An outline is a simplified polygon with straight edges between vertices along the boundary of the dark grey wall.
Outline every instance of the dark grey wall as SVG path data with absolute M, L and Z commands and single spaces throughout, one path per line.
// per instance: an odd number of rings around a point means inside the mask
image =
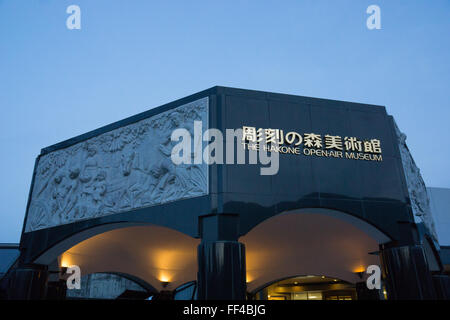
M 323 207 L 343 211 L 361 218 L 373 224 L 395 239 L 411 241 L 412 216 L 397 143 L 394 134 L 392 119 L 386 112 L 385 107 L 294 96 L 226 88 L 219 88 L 218 115 L 220 128 L 241 128 L 245 126 L 280 129 L 302 133 L 327 134 L 354 137 L 364 140 L 374 138 L 381 140 L 383 162 L 306 156 L 302 155 L 280 154 L 280 169 L 277 175 L 269 176 L 260 176 L 258 165 L 223 165 L 219 171 L 219 212 L 240 213 L 240 233 L 244 234 L 262 220 L 281 212 L 298 208 Z
M 237 221 L 237 235 L 243 235 L 263 220 L 282 212 L 295 209 L 324 207 L 349 213 L 372 224 L 400 243 L 413 243 L 414 226 L 398 148 L 394 135 L 392 119 L 386 112 L 384 107 L 254 91 L 219 87 L 215 87 L 201 92 L 44 149 L 43 154 L 87 139 L 110 130 L 139 120 L 206 96 L 210 97 L 209 112 L 210 127 L 224 130 L 253 126 L 259 128 L 275 128 L 302 133 L 330 134 L 343 136 L 353 136 L 363 139 L 377 138 L 381 140 L 383 162 L 357 160 L 311 157 L 300 155 L 280 154 L 280 172 L 273 176 L 260 176 L 258 165 L 212 165 L 209 169 L 209 195 L 69 224 L 22 234 L 22 262 L 31 262 L 43 252 L 65 238 L 98 225 L 121 222 L 143 222 L 170 227 L 194 237 L 201 237 L 199 217 L 210 214 L 231 214 L 223 221 Z M 216 232 L 229 232 L 236 236 L 236 227 L 228 226 Z

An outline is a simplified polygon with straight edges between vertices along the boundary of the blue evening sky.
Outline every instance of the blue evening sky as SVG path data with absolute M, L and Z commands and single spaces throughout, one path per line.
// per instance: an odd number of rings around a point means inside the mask
M 364 0 L 251 1 L 215 0 L 204 1 L 32 0 L 0 0 L 0 140 L 1 146 L 0 171 L 0 242 L 19 242 L 35 158 L 41 148 L 207 88 L 219 85 L 384 105 L 408 137 L 407 142 L 428 186 L 450 187 L 449 150 L 450 132 L 450 0 L 398 0 L 394 1 Z M 375 3 L 381 7 L 382 30 L 366 29 L 366 7 Z M 66 8 L 72 4 L 81 6 L 81 30 L 67 30 L 66 25 Z

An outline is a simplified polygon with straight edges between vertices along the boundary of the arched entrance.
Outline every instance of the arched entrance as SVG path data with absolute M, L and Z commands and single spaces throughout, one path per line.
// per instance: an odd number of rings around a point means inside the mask
M 76 290 L 66 290 L 65 295 L 66 299 L 74 300 L 85 299 L 94 299 L 111 300 L 115 299 L 120 300 L 145 300 L 159 293 L 153 287 L 137 277 L 121 273 L 90 273 L 92 274 L 83 275 L 80 282 L 80 289 Z
M 67 238 L 38 257 L 35 262 L 48 265 L 56 270 L 73 265 L 79 266 L 83 277 L 92 274 L 111 274 L 128 275 L 140 280 L 158 292 L 172 291 L 184 284 L 197 280 L 197 247 L 200 241 L 185 234 L 166 227 L 146 224 L 126 223 L 122 224 L 112 224 L 90 229 Z M 57 260 L 57 266 L 53 262 Z
M 301 275 L 285 279 L 281 279 L 270 284 L 255 293 L 253 297 L 257 300 L 356 300 L 358 296 L 357 291 L 354 284 L 348 282 L 343 280 L 322 275 Z
M 343 212 L 326 209 L 302 209 L 284 213 L 268 219 L 259 224 L 239 240 L 246 246 L 247 291 L 256 298 L 269 298 L 270 291 L 285 299 L 304 298 L 308 291 L 315 292 L 315 296 L 322 296 L 322 291 L 341 290 L 351 293 L 350 289 L 363 279 L 363 273 L 369 265 L 380 265 L 379 246 L 390 241 L 389 237 L 368 223 Z M 265 294 L 259 294 L 266 288 Z

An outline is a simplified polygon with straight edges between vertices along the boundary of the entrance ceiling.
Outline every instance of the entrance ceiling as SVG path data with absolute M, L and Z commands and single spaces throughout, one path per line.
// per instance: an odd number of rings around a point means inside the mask
M 322 275 L 347 281 L 353 283 L 362 281 L 357 274 L 373 264 L 380 265 L 379 257 L 372 253 L 378 251 L 378 242 L 362 230 L 347 222 L 331 216 L 314 213 L 291 213 L 273 217 L 261 223 L 240 239 L 246 248 L 247 281 L 248 291 L 252 291 L 268 283 L 284 278 L 299 275 Z M 79 265 L 83 275 L 99 272 L 119 272 L 135 276 L 145 281 L 158 290 L 172 290 L 184 283 L 197 279 L 197 247 L 200 241 L 177 231 L 157 226 L 133 226 L 105 232 L 83 241 L 68 250 L 59 258 L 62 266 Z M 167 281 L 169 284 L 165 289 L 161 283 Z
M 270 282 L 295 275 L 324 275 L 354 283 L 362 281 L 356 273 L 365 270 L 370 265 L 375 264 L 380 265 L 379 256 L 369 253 L 379 251 L 378 242 L 353 225 L 334 217 L 319 214 L 297 213 L 276 216 L 261 223 L 244 236 L 239 239 L 246 247 L 247 281 L 248 290 L 252 291 Z
M 158 290 L 172 290 L 184 283 L 195 280 L 197 276 L 197 248 L 199 240 L 167 228 L 156 226 L 135 226 L 110 231 L 100 234 L 79 243 L 61 255 L 60 262 L 62 266 L 76 265 L 80 266 L 82 275 L 99 272 L 119 272 L 132 275 L 145 281 Z M 164 289 L 161 282 L 169 282 L 168 286 Z

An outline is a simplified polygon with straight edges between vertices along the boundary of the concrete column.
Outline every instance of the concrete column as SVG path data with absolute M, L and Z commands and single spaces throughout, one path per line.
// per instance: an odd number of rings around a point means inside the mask
M 198 248 L 198 292 L 197 296 L 199 300 L 227 299 L 228 300 L 245 300 L 246 296 L 246 278 L 245 255 L 245 248 L 243 244 L 238 242 L 239 234 L 238 228 L 239 222 L 239 216 L 232 214 L 212 214 L 200 218 L 199 224 L 202 241 Z
M 48 281 L 47 286 L 47 288 L 46 299 L 51 300 L 63 300 L 66 298 L 66 294 L 67 290 L 66 280 L 62 279 L 61 279 L 57 281 Z
M 8 299 L 15 300 L 40 300 L 46 298 L 47 289 L 48 271 L 46 266 L 34 265 L 26 266 L 13 270 L 10 276 L 8 287 Z
M 383 274 L 386 282 L 387 296 L 388 300 L 417 300 L 434 299 L 435 297 L 431 274 L 428 268 L 427 262 L 422 247 L 418 245 L 405 246 L 385 248 L 381 249 L 381 255 Z
M 364 281 L 356 283 L 357 300 L 381 300 L 381 295 L 382 289 L 374 289 L 370 290 L 367 286 L 366 281 Z
M 198 300 L 245 300 L 246 294 L 245 247 L 243 244 L 236 241 L 203 241 L 198 248 Z
M 152 300 L 174 300 L 174 292 L 172 291 L 167 290 L 163 290 L 155 294 L 154 295 Z
M 437 299 L 442 300 L 450 300 L 450 276 L 446 275 L 433 275 L 432 277 Z

